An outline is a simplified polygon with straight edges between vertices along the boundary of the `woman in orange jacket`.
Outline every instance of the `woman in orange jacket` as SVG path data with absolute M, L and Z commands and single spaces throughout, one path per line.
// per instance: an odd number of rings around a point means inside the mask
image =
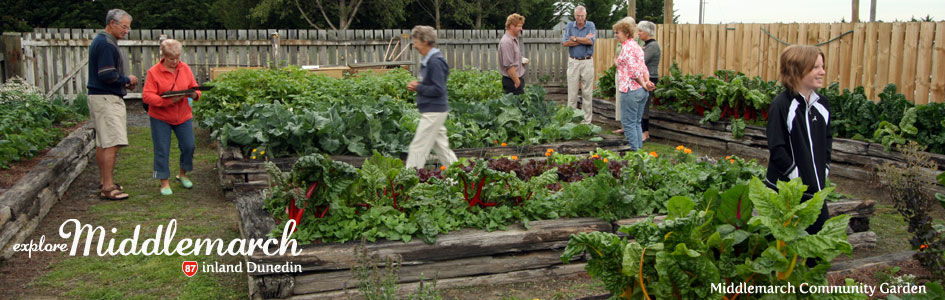
M 186 177 L 186 172 L 193 170 L 193 155 L 195 146 L 193 129 L 192 110 L 189 102 L 200 98 L 200 91 L 174 96 L 162 96 L 165 92 L 191 89 L 197 86 L 193 73 L 188 65 L 180 60 L 182 46 L 180 42 L 172 39 L 168 39 L 161 42 L 162 60 L 148 70 L 142 94 L 143 102 L 148 105 L 148 114 L 150 118 L 151 132 L 154 151 L 153 177 L 160 180 L 160 191 L 162 195 L 171 195 L 169 161 L 171 137 L 171 131 L 177 136 L 180 152 L 180 170 L 176 178 L 184 188 L 193 188 L 193 183 Z

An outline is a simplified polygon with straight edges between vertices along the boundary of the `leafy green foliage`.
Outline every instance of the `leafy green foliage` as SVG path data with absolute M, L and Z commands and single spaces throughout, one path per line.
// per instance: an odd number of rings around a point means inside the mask
M 924 148 L 913 141 L 908 144 L 897 147 L 905 156 L 905 165 L 899 164 L 887 163 L 881 166 L 878 173 L 890 199 L 894 202 L 894 206 L 900 213 L 908 224 L 908 232 L 913 234 L 909 241 L 913 249 L 918 251 L 914 256 L 936 281 L 945 279 L 945 227 L 934 223 L 934 217 L 930 214 L 935 198 L 945 207 L 941 194 L 933 196 L 931 192 L 921 187 L 929 184 L 930 179 L 925 170 L 930 169 L 934 170 L 938 169 L 937 163 L 932 160 L 929 153 L 920 151 Z M 939 175 L 937 180 L 941 181 L 945 180 L 945 175 Z
M 381 75 L 365 75 L 339 79 L 313 75 L 295 67 L 279 70 L 240 70 L 224 74 L 195 106 L 195 116 L 202 126 L 212 129 L 212 136 L 226 145 L 239 145 L 246 150 L 259 147 L 268 149 L 271 156 L 302 155 L 314 153 L 370 155 L 374 150 L 386 155 L 404 155 L 415 132 L 420 114 L 412 103 L 415 94 L 404 87 L 413 77 L 405 70 L 394 70 Z M 543 88 L 532 85 L 524 96 L 503 95 L 498 72 L 454 71 L 448 82 L 451 112 L 446 124 L 452 148 L 492 147 L 498 141 L 514 145 L 526 145 L 592 137 L 601 131 L 596 125 L 579 124 L 581 112 L 545 101 Z
M 672 111 L 686 113 L 695 113 L 704 116 L 701 123 L 713 122 L 728 118 L 739 119 L 743 118 L 748 121 L 759 119 L 764 121 L 767 117 L 767 110 L 771 101 L 782 89 L 776 81 L 766 81 L 757 76 L 752 79 L 739 72 L 724 70 L 717 70 L 713 77 L 703 77 L 699 75 L 682 74 L 677 65 L 673 64 L 670 69 L 670 74 L 661 78 L 654 93 L 656 97 L 656 105 Z
M 643 153 L 628 153 L 622 157 L 610 151 L 597 151 L 590 158 L 556 154 L 552 159 L 523 162 L 505 157 L 490 159 L 464 159 L 442 170 L 407 170 L 399 159 L 384 156 L 376 153 L 358 169 L 320 154 L 304 156 L 298 160 L 290 173 L 283 173 L 271 163 L 268 168 L 273 187 L 268 190 L 265 208 L 278 220 L 298 219 L 300 224 L 293 237 L 304 243 L 317 241 L 342 242 L 364 238 L 370 241 L 381 239 L 409 241 L 416 236 L 431 244 L 439 234 L 464 228 L 500 230 L 513 223 L 564 217 L 594 217 L 611 220 L 668 211 L 667 203 L 658 200 L 677 196 L 696 197 L 710 190 L 719 190 L 746 183 L 751 177 L 763 175 L 763 168 L 754 163 L 740 160 L 715 164 L 670 158 L 658 159 Z M 281 235 L 282 228 L 277 227 L 272 234 Z
M 37 88 L 29 86 L 17 77 L 0 87 L 0 168 L 4 169 L 8 168 L 10 163 L 30 158 L 38 154 L 41 150 L 56 144 L 66 134 L 62 127 L 72 127 L 81 117 L 73 107 L 63 102 L 62 98 L 58 98 L 52 101 L 47 100 Z
M 904 95 L 898 93 L 895 84 L 888 84 L 879 95 L 879 102 L 873 102 L 866 98 L 864 87 L 857 87 L 852 91 L 845 89 L 841 91 L 837 82 L 817 91 L 830 102 L 832 128 L 835 136 L 881 143 L 888 149 L 914 140 L 926 146 L 929 152 L 945 154 L 945 103 L 933 103 L 917 106 L 908 101 Z M 655 92 L 657 106 L 663 109 L 683 113 L 695 113 L 703 116 L 702 124 L 731 118 L 733 136 L 740 137 L 744 125 L 750 123 L 761 125 L 766 121 L 770 101 L 784 89 L 775 81 L 766 82 L 759 77 L 749 78 L 735 71 L 719 70 L 711 77 L 684 74 L 674 65 L 670 70 L 670 75 L 662 77 Z
M 847 215 L 830 218 L 819 233 L 809 234 L 804 230 L 816 220 L 829 189 L 819 192 L 810 200 L 801 203 L 801 197 L 806 188 L 799 180 L 778 183 L 780 193 L 769 190 L 756 176 L 746 185 L 738 185 L 721 192 L 713 189 L 706 191 L 700 202 L 695 202 L 685 197 L 670 198 L 670 213 L 662 223 L 656 224 L 653 219 L 620 228 L 629 237 L 622 237 L 609 233 L 594 232 L 573 234 L 561 258 L 567 263 L 575 256 L 588 252 L 589 258 L 586 268 L 591 276 L 602 281 L 613 295 L 626 299 L 732 299 L 738 296 L 713 293 L 711 285 L 721 283 L 783 286 L 800 284 L 823 285 L 832 259 L 842 253 L 851 254 L 851 246 L 846 241 L 846 229 L 849 219 Z M 810 294 L 813 299 L 834 299 L 838 297 L 857 299 L 864 295 Z M 807 268 L 807 260 L 815 260 L 814 267 Z M 759 215 L 750 216 L 753 208 Z
M 598 79 L 595 85 L 594 97 L 597 98 L 611 99 L 616 96 L 616 85 L 615 81 L 616 75 L 616 64 L 606 70 Z

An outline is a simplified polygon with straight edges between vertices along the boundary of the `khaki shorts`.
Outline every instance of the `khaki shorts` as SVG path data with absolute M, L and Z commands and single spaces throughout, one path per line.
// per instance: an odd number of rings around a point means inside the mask
M 106 148 L 117 146 L 128 146 L 127 132 L 126 107 L 122 98 L 115 95 L 88 95 L 88 102 L 90 119 L 93 123 L 96 135 L 95 139 L 97 147 Z

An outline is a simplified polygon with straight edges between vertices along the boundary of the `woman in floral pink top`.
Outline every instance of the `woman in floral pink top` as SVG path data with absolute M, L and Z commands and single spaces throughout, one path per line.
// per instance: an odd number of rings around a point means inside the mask
M 651 90 L 656 87 L 649 79 L 649 73 L 645 65 L 643 49 L 633 39 L 636 32 L 636 25 L 634 19 L 630 17 L 625 17 L 612 26 L 617 39 L 621 46 L 621 50 L 615 61 L 617 72 L 617 88 L 620 94 L 619 98 L 621 113 L 621 121 L 626 139 L 633 150 L 639 150 L 642 146 L 642 131 L 641 122 L 644 109 L 648 96 L 647 90 Z

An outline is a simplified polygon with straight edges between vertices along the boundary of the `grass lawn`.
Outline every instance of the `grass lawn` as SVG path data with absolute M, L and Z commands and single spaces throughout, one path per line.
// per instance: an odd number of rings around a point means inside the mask
M 206 131 L 198 130 L 194 161 L 195 171 L 189 174 L 195 185 L 193 189 L 185 189 L 177 182 L 172 183 L 174 194 L 170 196 L 160 196 L 158 180 L 151 178 L 153 154 L 149 127 L 129 127 L 129 146 L 121 150 L 116 169 L 116 179 L 132 197 L 125 201 L 104 201 L 90 207 L 85 215 L 77 217 L 82 223 L 118 229 L 115 239 L 130 237 L 136 225 L 141 224 L 140 240 L 154 236 L 158 225 L 167 225 L 171 219 L 177 219 L 178 225 L 174 243 L 182 238 L 220 238 L 226 243 L 239 237 L 238 222 L 234 204 L 224 200 L 215 171 L 216 154 Z M 234 264 L 243 258 L 230 256 L 200 256 L 192 257 L 170 256 L 97 256 L 93 245 L 91 256 L 66 257 L 50 266 L 47 272 L 29 285 L 29 290 L 54 291 L 67 298 L 93 299 L 245 299 L 247 295 L 247 281 L 244 273 L 199 273 L 188 279 L 180 269 L 183 261 L 194 260 L 201 264 L 214 262 Z M 172 142 L 171 173 L 177 174 L 179 153 L 175 138 Z M 98 172 L 92 162 L 88 171 Z

